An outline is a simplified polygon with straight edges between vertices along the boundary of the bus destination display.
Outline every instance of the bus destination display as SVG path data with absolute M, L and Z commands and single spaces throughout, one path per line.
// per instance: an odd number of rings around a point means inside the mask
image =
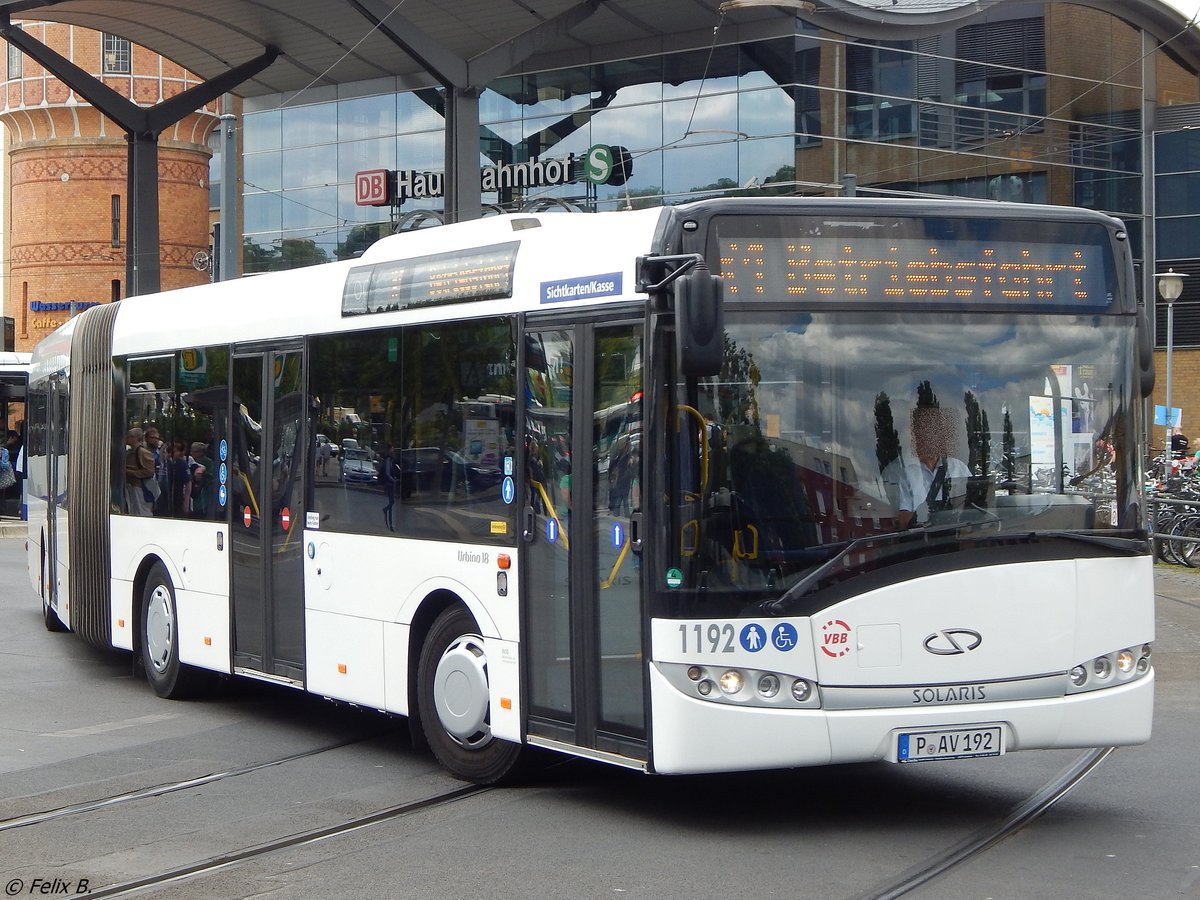
M 726 283 L 725 296 L 730 301 L 757 299 L 856 302 L 956 303 L 1104 308 L 1112 302 L 1102 248 L 1094 244 L 1048 243 L 1044 240 L 937 240 L 840 234 L 810 238 L 749 237 L 720 239 L 720 269 Z
M 387 312 L 416 307 L 510 297 L 512 293 L 513 272 L 519 241 L 352 268 L 343 289 L 342 314 L 348 316 Z

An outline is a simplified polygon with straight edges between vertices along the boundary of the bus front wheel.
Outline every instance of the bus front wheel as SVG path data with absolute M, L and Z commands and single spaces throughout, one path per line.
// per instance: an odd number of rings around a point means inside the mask
M 424 734 L 438 761 L 455 775 L 463 779 L 484 784 L 499 783 L 514 775 L 522 750 L 521 745 L 494 737 L 490 725 L 490 701 L 485 644 L 470 613 L 462 606 L 454 606 L 442 612 L 435 621 L 421 648 L 418 670 L 419 711 Z
M 160 563 L 155 563 L 148 574 L 143 591 L 141 615 L 141 656 L 148 683 L 161 698 L 181 699 L 194 695 L 200 683 L 200 673 L 180 663 L 177 612 L 173 586 L 165 567 Z

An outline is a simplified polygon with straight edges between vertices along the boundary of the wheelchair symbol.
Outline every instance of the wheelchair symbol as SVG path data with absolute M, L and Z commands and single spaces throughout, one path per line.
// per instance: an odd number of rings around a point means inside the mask
M 776 649 L 785 652 L 789 651 L 797 645 L 797 631 L 790 623 L 781 623 L 773 630 L 772 637 L 772 641 Z

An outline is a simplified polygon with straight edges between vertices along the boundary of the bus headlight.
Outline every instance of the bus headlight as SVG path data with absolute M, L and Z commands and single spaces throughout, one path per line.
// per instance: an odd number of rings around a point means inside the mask
M 787 673 L 749 668 L 711 668 L 701 663 L 678 663 L 659 662 L 652 664 L 672 687 L 693 699 L 722 705 L 782 710 L 816 710 L 822 707 L 820 688 L 815 679 L 798 676 L 794 673 Z
M 720 676 L 719 683 L 720 687 L 723 693 L 731 695 L 739 693 L 744 685 L 744 678 L 741 672 L 734 670 L 727 670 Z
M 1151 672 L 1151 645 L 1147 643 L 1136 647 L 1123 649 L 1095 657 L 1071 668 L 1068 673 L 1070 684 L 1067 689 L 1068 694 L 1092 691 L 1125 684 L 1147 675 Z
M 760 677 L 758 681 L 758 690 L 759 694 L 766 698 L 772 698 L 778 693 L 780 686 L 779 678 L 773 674 L 765 674 Z

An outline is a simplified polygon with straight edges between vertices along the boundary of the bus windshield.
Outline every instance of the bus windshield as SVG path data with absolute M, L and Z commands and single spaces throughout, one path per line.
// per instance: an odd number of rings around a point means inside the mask
M 725 613 L 787 598 L 779 614 L 803 612 L 802 600 L 837 582 L 921 556 L 1005 545 L 1007 553 L 1044 553 L 1047 542 L 1108 542 L 1107 553 L 1138 533 L 1128 505 L 1136 482 L 1134 394 L 1126 379 L 1134 350 L 1129 322 L 1112 316 L 973 313 L 773 312 L 729 307 L 721 375 L 678 387 L 668 483 L 676 498 L 668 555 L 682 579 L 674 594 L 702 604 L 729 600 Z

